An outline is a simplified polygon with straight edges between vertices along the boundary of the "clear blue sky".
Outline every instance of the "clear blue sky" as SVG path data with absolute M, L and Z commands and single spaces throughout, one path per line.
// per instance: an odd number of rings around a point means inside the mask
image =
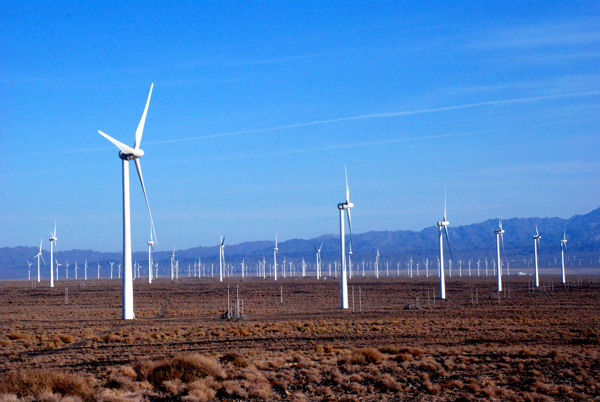
M 174 6 L 167 2 L 6 2 L 0 16 L 0 246 L 38 245 L 58 221 L 58 250 L 81 248 L 116 252 L 122 248 L 121 167 L 116 148 L 97 133 L 99 129 L 132 146 L 151 82 L 155 84 L 142 144 L 146 154 L 141 160 L 158 236 L 158 250 L 216 245 L 222 233 L 230 244 L 254 240 L 304 238 L 338 232 L 337 203 L 344 200 L 344 164 L 348 165 L 354 231 L 420 229 L 434 224 L 442 215 L 444 182 L 448 189 L 448 217 L 453 227 L 494 217 L 569 216 L 594 210 L 600 203 L 600 4 L 596 1 L 534 2 L 512 1 L 476 2 L 184 2 Z M 145 250 L 150 228 L 140 186 L 132 164 L 131 175 L 133 250 Z

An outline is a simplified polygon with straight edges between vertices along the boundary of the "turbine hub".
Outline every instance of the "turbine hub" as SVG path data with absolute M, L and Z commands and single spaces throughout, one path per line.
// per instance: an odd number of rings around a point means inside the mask
M 144 151 L 143 150 L 138 148 L 139 149 L 134 149 L 134 153 L 125 153 L 121 151 L 119 151 L 119 157 L 120 159 L 129 161 L 134 159 L 138 159 L 144 155 Z

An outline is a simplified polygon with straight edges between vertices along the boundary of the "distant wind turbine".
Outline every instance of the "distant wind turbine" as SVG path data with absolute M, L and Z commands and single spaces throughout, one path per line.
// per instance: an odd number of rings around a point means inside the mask
M 153 240 L 153 234 L 151 229 L 150 234 L 150 241 L 148 241 L 148 280 L 151 285 L 152 282 L 152 278 L 153 280 L 152 273 L 153 269 L 152 256 L 152 251 L 155 243 Z
M 565 266 L 565 254 L 567 251 L 567 244 L 566 231 L 565 229 L 563 237 L 560 242 L 561 242 L 561 264 L 562 270 L 561 268 L 562 278 L 562 283 L 564 284 L 566 283 Z M 38 264 L 39 266 L 39 261 Z
M 315 245 L 314 247 L 316 252 L 316 278 L 319 279 L 320 279 L 321 275 L 321 252 L 323 244 L 322 242 L 318 249 Z
M 37 282 L 40 282 L 40 257 L 44 263 L 45 266 L 46 264 L 44 258 L 43 260 L 42 249 L 42 238 L 40 241 L 40 245 L 39 252 L 33 257 L 36 258 L 37 258 L 37 267 L 38 265 L 37 274 Z
M 132 267 L 131 246 L 130 210 L 129 161 L 134 160 L 146 202 L 155 239 L 156 235 L 142 174 L 141 165 L 139 159 L 144 155 L 144 151 L 140 149 L 141 142 L 147 113 L 153 87 L 152 83 L 143 114 L 135 134 L 135 143 L 133 148 L 118 141 L 99 130 L 98 132 L 116 146 L 120 150 L 119 157 L 122 161 L 123 193 L 123 256 L 124 272 L 123 276 L 122 311 L 122 319 L 134 319 L 133 292 Z
M 340 233 L 341 255 L 341 309 L 349 309 L 347 281 L 347 272 L 345 250 L 345 237 L 344 220 L 345 222 L 344 212 L 345 210 L 348 221 L 350 240 L 350 244 L 352 244 L 352 236 L 351 215 L 350 211 L 355 205 L 349 201 L 349 190 L 346 167 L 345 166 L 346 188 L 346 199 L 344 203 L 340 203 L 336 206 L 340 212 Z
M 27 259 L 28 269 L 28 280 L 31 280 L 31 269 L 32 263 L 28 260 Z
M 56 250 L 56 243 L 57 239 L 56 234 L 56 222 L 55 220 L 55 225 L 54 232 L 49 234 L 52 236 L 49 238 L 50 244 L 50 259 L 51 263 L 50 270 L 50 287 L 54 287 L 54 272 L 53 274 L 54 266 L 53 268 L 54 261 L 53 254 L 53 250 Z
M 497 257 L 498 261 L 497 284 L 497 291 L 500 292 L 502 291 L 502 270 L 500 250 L 500 246 L 501 242 L 504 249 L 504 244 L 503 235 L 505 232 L 502 227 L 502 222 L 499 218 L 499 227 L 495 231 L 497 238 Z M 487 260 L 486 258 L 486 264 Z M 487 263 L 486 267 L 487 268 Z
M 538 252 L 541 235 L 538 230 L 538 228 L 536 224 L 536 233 L 533 237 L 534 241 L 534 247 L 535 269 L 535 287 L 539 287 L 539 269 L 538 262 L 539 264 Z
M 219 266 L 220 270 L 219 271 L 219 281 L 222 282 L 223 280 L 223 271 L 225 267 L 224 247 L 225 237 L 221 236 L 220 238 L 219 253 L 219 259 L 220 257 Z
M 277 281 L 277 259 L 278 247 L 277 234 L 276 237 L 274 252 L 274 264 L 273 268 L 274 274 L 274 280 Z
M 450 223 L 447 219 L 446 196 L 446 192 L 445 190 L 444 199 L 444 210 L 443 219 L 437 223 L 439 230 L 439 236 L 440 256 L 439 260 L 440 264 L 439 268 L 440 288 L 440 297 L 443 301 L 446 297 L 445 277 L 444 262 L 444 257 L 443 253 L 444 249 L 443 241 L 444 233 L 445 235 L 449 251 L 452 260 L 452 254 L 449 239 L 448 231 L 448 227 Z

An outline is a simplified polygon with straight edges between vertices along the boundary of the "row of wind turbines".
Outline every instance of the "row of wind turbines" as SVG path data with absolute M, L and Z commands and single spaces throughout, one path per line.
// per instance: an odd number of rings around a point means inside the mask
M 153 88 L 152 83 L 148 96 L 146 104 L 135 134 L 134 146 L 130 147 L 99 130 L 97 132 L 120 149 L 118 155 L 122 165 L 123 215 L 123 260 L 122 319 L 129 320 L 135 318 L 134 308 L 131 239 L 130 206 L 129 162 L 134 161 L 146 203 L 150 219 L 150 239 L 148 243 L 148 280 L 152 284 L 152 273 L 154 265 L 152 261 L 152 251 L 157 240 L 155 229 L 141 169 L 140 158 L 144 155 L 144 151 L 140 148 L 146 118 Z M 346 194 L 345 201 L 338 204 L 340 223 L 340 293 L 341 309 L 349 309 L 348 294 L 348 279 L 352 272 L 353 241 L 352 236 L 351 209 L 355 206 L 350 201 L 350 194 L 347 173 L 345 168 L 346 184 Z M 446 216 L 446 205 L 444 205 L 444 212 L 442 220 L 436 223 L 439 229 L 440 257 L 439 261 L 440 295 L 441 299 L 446 299 L 444 257 L 444 235 L 451 255 L 448 231 L 449 222 Z M 497 246 L 498 268 L 497 272 L 498 292 L 502 292 L 502 262 L 500 252 L 500 245 L 503 241 L 504 231 L 500 220 L 499 227 L 496 231 L 497 239 Z M 224 249 L 225 245 L 225 238 L 221 236 L 219 248 L 219 281 L 223 280 L 225 261 Z M 53 253 L 56 249 L 56 226 L 51 234 L 50 241 L 51 274 L 50 279 L 52 288 L 54 286 L 53 265 Z M 534 243 L 536 250 L 536 286 L 540 286 L 537 260 L 537 249 L 541 236 L 536 229 Z M 277 280 L 277 258 L 278 250 L 276 237 L 273 253 L 274 262 L 273 266 L 274 280 Z M 317 277 L 321 276 L 321 270 L 320 257 L 322 244 L 319 248 L 315 247 L 317 258 Z M 566 236 L 560 241 L 563 249 L 562 275 L 565 282 L 564 263 L 564 256 L 567 241 Z M 345 223 L 347 219 L 348 224 L 349 238 L 349 250 L 346 254 Z M 171 259 L 171 278 L 173 279 L 174 266 L 178 271 L 178 265 L 174 262 L 174 250 Z M 39 280 L 39 261 L 42 256 L 40 243 L 40 251 L 36 256 L 38 260 L 38 282 Z M 377 260 L 376 265 L 378 268 L 379 251 L 377 251 Z M 242 262 L 242 276 L 245 269 Z M 263 276 L 266 270 L 263 263 Z

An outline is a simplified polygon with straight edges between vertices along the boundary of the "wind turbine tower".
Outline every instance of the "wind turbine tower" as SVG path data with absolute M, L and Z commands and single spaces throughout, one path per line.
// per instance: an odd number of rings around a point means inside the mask
M 444 210 L 443 219 L 437 223 L 439 230 L 440 261 L 439 269 L 440 287 L 440 297 L 443 301 L 446 297 L 445 278 L 444 261 L 444 257 L 443 253 L 444 249 L 443 242 L 444 232 L 451 257 L 452 260 L 452 254 L 450 246 L 448 231 L 448 227 L 450 223 L 446 218 L 447 214 L 446 201 L 446 193 L 445 191 L 444 204 Z
M 153 269 L 152 256 L 152 252 L 154 244 L 152 231 L 151 229 L 151 234 L 150 241 L 148 241 L 148 278 L 150 285 L 152 282 L 153 277 L 152 273 Z M 111 266 L 111 278 L 112 276 L 112 264 Z
M 50 287 L 54 287 L 54 276 L 53 269 L 54 271 L 53 263 L 54 265 L 53 253 L 53 249 L 56 250 L 56 246 L 55 242 L 57 241 L 56 232 L 56 222 L 55 220 L 55 225 L 54 232 L 49 234 L 51 234 L 51 237 L 49 238 L 50 244 L 50 259 L 51 263 L 50 272 Z
M 37 262 L 38 267 L 37 274 L 37 282 L 40 282 L 40 257 L 44 263 L 45 266 L 46 264 L 44 258 L 43 260 L 42 249 L 42 238 L 40 241 L 40 246 L 39 251 L 34 258 L 37 258 L 38 261 Z
M 278 247 L 277 236 L 276 234 L 276 239 L 274 251 L 274 266 L 273 264 L 274 279 L 276 282 L 277 278 L 277 259 Z
M 566 283 L 565 266 L 565 254 L 567 250 L 567 244 L 566 233 L 566 229 L 563 236 L 561 240 L 561 264 L 562 270 L 561 268 L 562 278 L 562 283 L 564 284 Z M 38 264 L 39 266 L 39 262 L 38 260 Z
M 500 218 L 499 223 L 499 227 L 495 231 L 497 238 L 497 257 L 498 261 L 497 284 L 497 291 L 500 292 L 502 291 L 502 268 L 501 263 L 500 246 L 501 242 L 504 247 L 503 235 L 505 232 L 502 227 L 502 223 Z M 487 269 L 487 264 L 486 267 Z
M 534 241 L 534 247 L 535 269 L 535 287 L 539 287 L 539 268 L 538 263 L 539 265 L 538 251 L 541 234 L 539 233 L 537 225 L 536 226 L 536 233 L 533 237 Z
M 340 212 L 340 231 L 341 253 L 341 309 L 348 309 L 349 307 L 347 283 L 346 261 L 345 250 L 345 239 L 344 220 L 345 222 L 344 212 L 345 210 L 348 221 L 350 239 L 350 243 L 352 244 L 352 235 L 351 218 L 350 209 L 355 206 L 349 200 L 349 189 L 347 177 L 347 171 L 345 167 L 346 185 L 346 202 L 337 204 L 337 207 Z M 351 245 L 350 249 L 352 249 Z
M 135 164 L 142 188 L 150 217 L 152 230 L 156 239 L 152 217 L 146 192 L 141 169 L 140 158 L 144 155 L 144 151 L 140 147 L 147 113 L 153 88 L 152 83 L 143 113 L 135 134 L 135 143 L 133 148 L 120 142 L 99 130 L 98 133 L 104 137 L 112 143 L 120 150 L 119 157 L 122 162 L 123 211 L 123 282 L 122 305 L 122 319 L 134 319 L 133 293 L 131 237 L 130 214 L 130 196 L 129 173 L 129 161 L 133 160 Z
M 224 252 L 224 245 L 225 237 L 221 236 L 220 238 L 219 253 L 220 262 L 219 263 L 219 269 L 220 267 L 219 274 L 220 282 L 224 281 L 223 280 L 223 271 L 225 263 Z

